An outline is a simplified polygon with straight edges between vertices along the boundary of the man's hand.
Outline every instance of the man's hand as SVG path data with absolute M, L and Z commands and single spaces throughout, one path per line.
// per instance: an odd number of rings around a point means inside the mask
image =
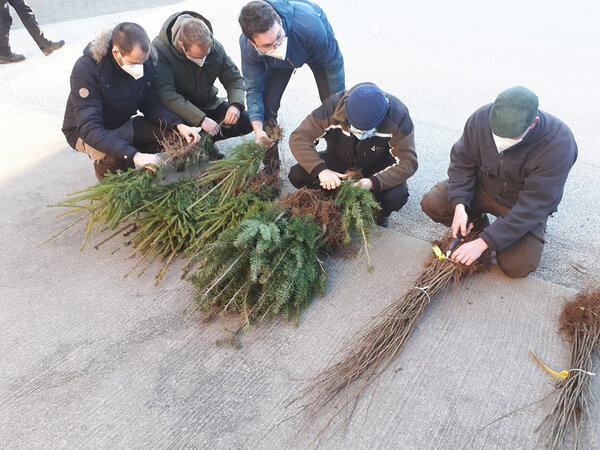
M 255 130 L 256 142 L 257 144 L 262 145 L 269 148 L 275 143 L 270 139 L 265 131 L 261 129 L 262 130 Z
M 263 146 L 269 148 L 273 146 L 274 142 L 272 141 L 264 130 L 262 121 L 252 121 L 251 124 L 255 135 L 256 143 Z
M 371 179 L 367 178 L 363 178 L 354 183 L 354 186 L 359 186 L 363 188 L 368 190 L 372 190 L 373 186 L 373 183 Z
M 335 189 L 341 185 L 341 179 L 347 177 L 347 175 L 343 174 L 327 169 L 325 169 L 318 174 L 319 181 L 321 186 L 325 189 L 331 190 Z
M 219 133 L 220 129 L 219 125 L 213 120 L 208 117 L 205 117 L 200 126 L 203 130 L 211 136 L 214 136 Z
M 136 152 L 133 158 L 133 161 L 136 165 L 146 169 L 150 170 L 155 173 L 157 167 L 161 166 L 161 161 L 159 157 L 155 154 Z
M 199 139 L 199 135 L 195 128 L 190 127 L 184 124 L 178 124 L 177 129 L 179 132 L 185 139 L 188 144 L 191 143 L 197 143 Z
M 456 261 L 464 264 L 468 266 L 478 259 L 481 255 L 488 247 L 487 243 L 481 238 L 476 239 L 476 240 L 463 244 L 457 249 L 452 253 L 451 258 Z
M 238 122 L 240 115 L 241 114 L 239 109 L 234 105 L 230 105 L 227 110 L 224 118 L 223 123 L 229 125 L 234 125 Z
M 467 213 L 463 204 L 456 204 L 455 211 L 451 228 L 453 237 L 454 239 L 460 230 L 462 236 L 466 236 L 471 230 L 474 224 L 470 224 L 468 228 L 467 227 L 468 222 L 469 218 Z M 478 255 L 475 259 L 479 256 Z

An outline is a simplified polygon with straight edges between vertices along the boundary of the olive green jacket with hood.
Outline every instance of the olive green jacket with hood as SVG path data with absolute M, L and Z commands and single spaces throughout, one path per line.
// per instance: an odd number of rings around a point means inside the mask
M 222 45 L 216 40 L 202 67 L 189 60 L 184 53 L 173 39 L 185 19 L 195 17 L 205 22 L 212 33 L 212 27 L 209 21 L 199 14 L 191 11 L 185 11 L 174 14 L 167 19 L 158 35 L 152 43 L 158 53 L 158 61 L 156 67 L 158 74 L 157 91 L 161 100 L 166 107 L 185 121 L 189 126 L 200 126 L 206 115 L 204 110 L 213 110 L 223 103 L 224 99 L 217 96 L 219 90 L 214 85 L 217 77 L 226 90 L 229 104 L 237 106 L 242 112 L 245 108 L 244 103 L 245 94 L 243 77 L 236 66 L 226 53 Z

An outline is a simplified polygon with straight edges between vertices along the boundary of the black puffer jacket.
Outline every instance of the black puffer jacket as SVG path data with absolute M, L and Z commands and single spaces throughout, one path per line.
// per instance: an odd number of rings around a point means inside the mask
M 564 186 L 569 172 L 577 158 L 578 149 L 571 130 L 562 121 L 543 111 L 539 111 L 539 121 L 520 143 L 502 152 L 498 152 L 492 136 L 488 115 L 493 104 L 489 104 L 477 110 L 467 121 L 462 137 L 454 145 L 451 151 L 451 160 L 448 172 L 448 198 L 452 205 L 463 204 L 469 208 L 477 187 L 482 189 L 500 204 L 511 209 L 507 215 L 499 218 L 484 230 L 481 236 L 491 250 L 502 250 L 519 239 L 555 211 L 562 198 Z
M 78 137 L 93 148 L 117 158 L 132 158 L 138 150 L 127 142 L 117 137 L 108 131 L 120 127 L 139 111 L 151 122 L 169 127 L 182 123 L 181 119 L 163 106 L 154 89 L 157 76 L 151 57 L 144 64 L 144 76 L 136 80 L 123 70 L 116 62 L 111 52 L 112 48 L 111 31 L 106 31 L 85 47 L 84 53 L 75 64 L 70 78 L 71 90 L 67 103 L 62 130 L 69 144 L 74 148 Z

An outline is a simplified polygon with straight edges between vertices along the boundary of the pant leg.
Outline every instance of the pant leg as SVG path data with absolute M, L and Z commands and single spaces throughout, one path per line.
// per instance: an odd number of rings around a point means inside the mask
M 440 223 L 448 227 L 452 225 L 454 214 L 454 209 L 448 199 L 447 185 L 448 181 L 447 179 L 435 184 L 430 190 L 421 200 L 421 207 L 424 213 L 437 223 Z M 487 221 L 486 213 L 490 213 L 496 216 L 505 216 L 510 210 L 510 208 L 505 207 L 496 202 L 484 191 L 477 188 L 474 197 L 468 210 L 469 218 L 474 224 L 483 226 Z
M 317 86 L 319 95 L 321 102 L 333 94 L 335 93 L 331 91 L 325 69 L 320 65 L 314 64 L 309 66 L 314 76 Z
M 158 125 L 151 122 L 142 116 L 137 116 L 132 119 L 133 132 L 131 141 L 127 140 L 142 153 L 158 153 L 162 151 L 162 146 L 161 142 L 168 133 L 172 133 L 172 131 L 163 129 Z
M 309 187 L 314 188 L 319 187 L 319 182 L 317 177 L 312 176 L 303 168 L 298 163 L 290 168 L 290 171 L 288 175 L 288 178 L 292 185 L 298 189 L 305 187 Z
M 253 131 L 247 111 L 242 111 L 237 123 L 222 129 L 220 133 L 213 137 L 213 141 L 215 142 L 233 137 L 242 136 L 249 134 Z M 204 110 L 207 116 L 208 117 L 218 123 L 220 123 L 224 119 L 229 106 L 228 102 L 224 102 L 213 110 Z
M 78 138 L 75 145 L 75 149 L 80 152 L 87 154 L 89 158 L 93 161 L 95 173 L 98 180 L 102 180 L 108 171 L 115 173 L 118 170 L 126 170 L 135 167 L 133 161 L 117 158 L 102 152 L 98 150 L 86 143 L 80 138 Z M 109 132 L 132 144 L 134 136 L 134 122 L 136 118 L 132 118 L 120 127 Z
M 521 278 L 536 270 L 540 262 L 545 242 L 544 239 L 546 229 L 547 217 L 542 222 L 538 223 L 535 227 L 515 242 L 502 250 L 496 251 L 496 259 L 498 267 L 508 276 L 512 278 Z M 510 208 L 500 204 L 483 190 L 478 190 L 472 203 L 472 208 L 478 210 L 482 210 L 490 213 L 498 217 L 504 216 L 510 212 Z
M 526 277 L 537 269 L 541 258 L 545 242 L 544 238 L 546 229 L 547 219 L 537 224 L 537 226 L 511 245 L 504 249 L 496 252 L 496 260 L 498 265 L 505 275 L 512 278 L 521 278 Z
M 288 84 L 294 69 L 269 69 L 264 79 L 263 103 L 264 105 L 264 124 L 269 125 L 272 120 L 276 122 L 282 96 Z
M 288 178 L 294 187 L 299 188 L 307 186 L 308 187 L 319 187 L 320 183 L 317 176 L 313 176 L 306 171 L 300 164 L 292 166 L 288 175 Z M 342 173 L 349 169 L 345 164 L 344 164 L 332 153 L 327 151 L 318 152 L 319 157 L 326 163 L 328 169 Z
M 448 199 L 447 192 L 447 184 L 448 180 L 446 180 L 435 183 L 428 193 L 424 195 L 420 203 L 423 212 L 435 222 L 440 223 L 448 227 L 452 225 L 454 214 L 454 209 Z
M 40 49 L 44 49 L 50 44 L 49 40 L 45 38 L 44 34 L 30 6 L 23 0 L 7 0 L 15 10 L 23 24 Z
M 406 183 L 402 183 L 402 184 L 378 193 L 374 194 L 375 198 L 382 207 L 381 214 L 384 217 L 388 217 L 392 212 L 400 210 L 407 202 L 409 195 L 408 188 Z
M 264 82 L 263 100 L 264 106 L 264 118 L 263 120 L 264 126 L 273 126 L 277 124 L 277 117 L 280 104 L 283 93 L 293 73 L 293 69 L 269 69 L 265 77 Z M 278 143 L 274 143 L 265 153 L 263 160 L 264 168 L 280 168 L 280 160 L 278 147 Z
M 11 54 L 11 49 L 9 43 L 9 38 L 10 28 L 12 24 L 12 19 L 10 15 L 8 1 L 6 0 L 0 0 L 0 55 L 7 56 Z

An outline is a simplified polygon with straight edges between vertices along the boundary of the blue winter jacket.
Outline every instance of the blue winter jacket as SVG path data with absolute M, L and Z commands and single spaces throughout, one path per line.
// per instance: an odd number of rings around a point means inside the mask
M 246 85 L 246 97 L 250 121 L 263 121 L 264 115 L 264 108 L 263 97 L 265 76 L 270 68 L 279 69 L 290 69 L 300 67 L 306 63 L 310 66 L 322 66 L 325 70 L 331 94 L 345 90 L 343 58 L 332 29 L 323 10 L 317 5 L 306 0 L 267 0 L 277 12 L 281 19 L 283 28 L 287 36 L 287 52 L 285 60 L 259 55 L 252 43 L 242 34 L 240 38 L 242 69 Z

